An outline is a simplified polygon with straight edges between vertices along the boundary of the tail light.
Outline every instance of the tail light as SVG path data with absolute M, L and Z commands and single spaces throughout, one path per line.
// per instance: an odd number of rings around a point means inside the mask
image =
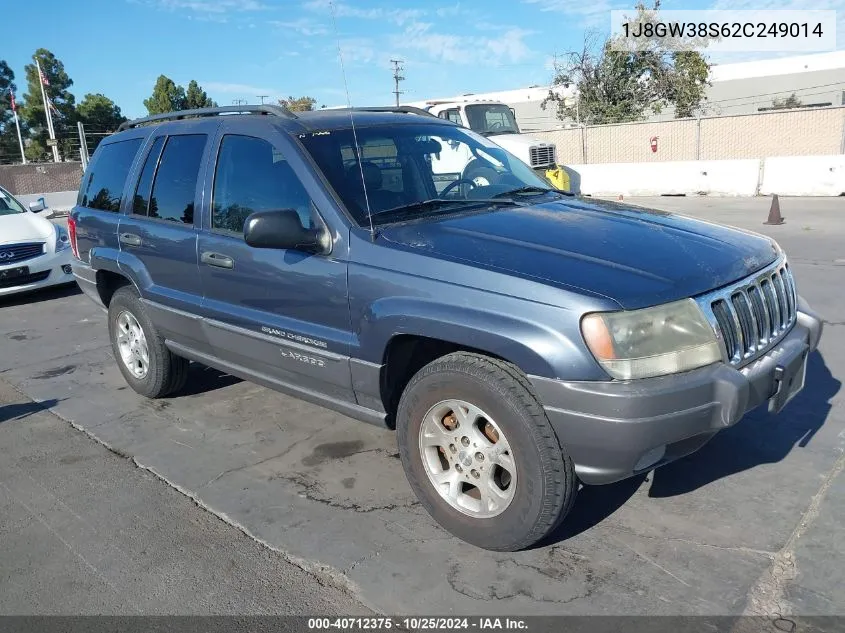
M 77 237 L 76 224 L 75 220 L 72 216 L 68 216 L 67 226 L 69 239 L 73 255 L 76 259 L 80 259 L 79 254 L 77 242 Z

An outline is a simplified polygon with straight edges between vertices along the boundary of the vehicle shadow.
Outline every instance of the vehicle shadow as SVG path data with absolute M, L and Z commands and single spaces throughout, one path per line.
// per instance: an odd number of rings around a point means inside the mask
M 175 398 L 189 396 L 197 396 L 242 382 L 240 378 L 231 375 L 195 362 L 191 362 L 188 371 L 188 380 L 183 388 L 169 397 Z
M 805 387 L 779 415 L 769 415 L 765 404 L 751 412 L 739 423 L 719 433 L 699 451 L 676 462 L 655 470 L 649 492 L 649 497 L 662 498 L 688 493 L 719 479 L 760 465 L 782 461 L 796 447 L 806 447 L 825 422 L 832 407 L 830 401 L 840 390 L 842 383 L 832 375 L 821 354 L 817 350 L 809 357 Z
M 22 419 L 34 413 L 46 410 L 56 405 L 61 400 L 51 399 L 40 402 L 31 402 L 8 404 L 0 405 L 0 423 L 13 421 Z
M 0 308 L 19 306 L 60 299 L 77 295 L 82 294 L 81 290 L 76 282 L 72 282 L 65 285 L 30 291 L 23 293 L 10 295 L 5 297 L 0 297 Z
M 809 356 L 805 389 L 778 415 L 769 415 L 765 404 L 751 412 L 737 424 L 719 433 L 699 451 L 676 462 L 620 482 L 602 486 L 581 486 L 573 508 L 561 526 L 534 547 L 542 548 L 567 540 L 588 530 L 610 517 L 632 497 L 646 480 L 650 477 L 649 497 L 656 498 L 669 497 L 688 493 L 719 479 L 764 464 L 782 461 L 794 447 L 806 447 L 824 423 L 832 407 L 830 401 L 840 390 L 842 383 L 832 375 L 819 351 Z

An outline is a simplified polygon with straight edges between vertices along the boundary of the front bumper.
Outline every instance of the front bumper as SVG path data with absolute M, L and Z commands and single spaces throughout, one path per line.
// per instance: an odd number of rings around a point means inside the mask
M 0 296 L 32 291 L 51 286 L 74 283 L 74 278 L 71 271 L 72 261 L 72 250 L 68 248 L 56 253 L 46 253 L 35 258 L 8 265 L 0 266 L 0 272 L 26 265 L 29 269 L 29 275 L 25 277 L 7 281 L 0 280 Z
M 749 411 L 768 401 L 780 387 L 776 379 L 783 371 L 790 375 L 818 345 L 822 330 L 822 320 L 800 301 L 798 319 L 794 327 L 772 350 L 749 365 L 739 370 L 721 363 L 677 375 L 630 381 L 584 382 L 566 382 L 531 376 L 532 383 L 563 446 L 573 460 L 577 473 L 584 484 L 603 484 L 615 482 L 668 463 L 698 450 L 719 431 L 735 424 Z

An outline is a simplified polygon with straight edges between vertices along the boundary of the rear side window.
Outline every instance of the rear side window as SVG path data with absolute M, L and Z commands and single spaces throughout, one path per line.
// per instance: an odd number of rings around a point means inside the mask
M 193 225 L 195 192 L 202 157 L 207 138 L 205 134 L 197 135 L 176 135 L 168 137 L 161 155 L 155 176 L 147 213 L 148 217 Z
M 154 142 L 147 157 L 134 194 L 132 213 L 140 215 L 148 215 L 151 189 L 154 175 L 158 163 L 165 137 L 158 137 Z
M 102 144 L 98 149 L 96 157 L 89 168 L 90 172 L 80 203 L 84 207 L 106 211 L 116 212 L 120 210 L 121 196 L 133 161 L 142 143 L 142 139 L 137 138 L 106 144 Z

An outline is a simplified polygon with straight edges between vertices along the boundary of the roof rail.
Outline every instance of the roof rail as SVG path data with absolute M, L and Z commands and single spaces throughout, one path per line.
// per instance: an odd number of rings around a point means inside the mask
M 350 108 L 354 111 L 383 112 L 389 112 L 413 114 L 437 117 L 432 113 L 421 108 L 410 106 L 373 106 L 371 107 L 356 107 Z
M 117 132 L 154 122 L 166 121 L 197 117 L 209 117 L 224 114 L 255 114 L 270 115 L 289 118 L 297 118 L 295 114 L 281 105 L 267 105 L 228 106 L 205 108 L 177 111 L 154 115 L 124 122 L 119 127 Z

